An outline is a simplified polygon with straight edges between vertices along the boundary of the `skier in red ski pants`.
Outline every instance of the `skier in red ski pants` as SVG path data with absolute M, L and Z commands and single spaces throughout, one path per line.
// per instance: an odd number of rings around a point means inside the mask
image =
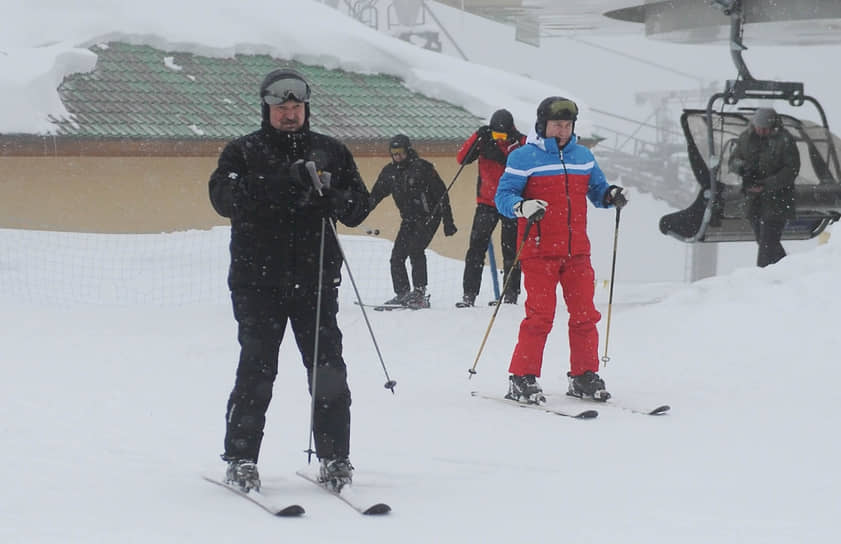
M 560 283 L 567 308 L 570 309 L 568 327 L 571 374 L 577 376 L 587 371 L 598 372 L 599 364 L 597 355 L 598 345 L 598 335 L 596 325 L 601 316 L 593 304 L 595 279 L 589 256 L 577 255 L 568 257 L 536 257 L 523 260 L 521 264 L 525 277 L 525 287 L 529 296 L 526 302 L 526 316 L 521 323 L 518 340 L 509 368 L 512 374 L 520 376 L 532 375 L 540 376 L 543 360 L 544 345 L 552 328 L 557 306 L 556 286 Z M 540 294 L 534 297 L 531 293 Z
M 528 137 L 526 145 L 511 152 L 497 190 L 495 201 L 498 211 L 507 217 L 519 217 L 520 261 L 527 298 L 517 344 L 510 363 L 509 390 L 505 398 L 525 403 L 540 403 L 546 400 L 537 379 L 541 373 L 545 343 L 553 325 L 557 302 L 556 287 L 560 283 L 568 312 L 570 362 L 568 395 L 604 401 L 610 397 L 599 371 L 597 323 L 601 317 L 594 305 L 595 276 L 590 261 L 590 243 L 587 233 L 587 199 L 599 208 L 623 207 L 627 202 L 620 187 L 608 184 L 591 151 L 578 143 L 574 130 L 578 109 L 574 101 L 561 97 L 548 97 L 538 107 L 535 128 Z

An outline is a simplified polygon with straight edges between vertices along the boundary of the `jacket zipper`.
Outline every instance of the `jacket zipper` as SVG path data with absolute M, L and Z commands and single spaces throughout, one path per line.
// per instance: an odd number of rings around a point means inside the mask
M 571 256 L 572 235 L 571 222 L 571 201 L 569 193 L 569 184 L 567 168 L 563 156 L 563 152 L 561 148 L 559 148 L 559 156 L 564 172 L 565 195 L 567 203 L 567 215 L 566 213 L 568 230 L 568 256 Z

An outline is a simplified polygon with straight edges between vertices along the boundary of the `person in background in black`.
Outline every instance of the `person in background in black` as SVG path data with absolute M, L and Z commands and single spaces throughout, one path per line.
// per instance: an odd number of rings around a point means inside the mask
M 763 267 L 777 262 L 787 254 L 780 242 L 787 220 L 794 218 L 794 191 L 795 181 L 800 169 L 800 157 L 794 138 L 783 126 L 776 111 L 771 108 L 757 108 L 747 129 L 739 137 L 728 162 L 731 171 L 742 177 L 742 188 L 747 200 L 747 217 L 752 226 L 758 246 L 757 266 Z
M 309 130 L 311 88 L 303 76 L 293 70 L 281 69 L 270 72 L 259 87 L 262 115 L 261 129 L 230 142 L 223 150 L 209 182 L 210 199 L 215 211 L 231 220 L 230 265 L 228 279 L 241 349 L 235 383 L 227 404 L 223 460 L 227 462 L 226 481 L 246 492 L 260 489 L 257 461 L 277 370 L 279 348 L 289 321 L 308 376 L 308 383 L 312 385 L 312 372 L 317 370 L 313 425 L 316 454 L 320 461 L 320 481 L 337 490 L 351 482 L 353 468 L 349 460 L 351 398 L 342 351 L 342 334 L 336 321 L 342 257 L 333 229 L 324 227 L 324 221 L 339 221 L 348 226 L 358 226 L 368 214 L 369 194 L 348 148 L 336 139 Z M 302 161 L 313 161 L 325 182 L 329 176 L 331 184 L 318 195 Z M 318 342 L 318 362 L 314 361 L 316 338 Z M 320 301 L 320 322 L 315 322 Z
M 474 306 L 476 297 L 480 290 L 485 258 L 494 228 L 501 220 L 501 245 L 503 260 L 503 286 L 507 285 L 503 298 L 504 303 L 516 304 L 520 290 L 520 265 L 514 264 L 517 248 L 517 220 L 508 218 L 498 213 L 494 200 L 500 177 L 504 172 L 509 152 L 526 144 L 526 137 L 515 128 L 512 114 L 507 109 L 499 109 L 492 114 L 489 125 L 483 125 L 463 144 L 456 157 L 460 164 L 469 164 L 478 159 L 477 201 L 463 273 L 463 299 L 455 305 L 460 308 Z
M 406 134 L 398 134 L 391 139 L 388 147 L 393 160 L 383 168 L 371 191 L 370 207 L 372 211 L 387 195 L 392 195 L 401 217 L 401 223 L 395 239 L 390 259 L 390 267 L 395 297 L 385 302 L 386 305 L 401 305 L 416 309 L 429 308 L 429 296 L 426 291 L 428 279 L 425 251 L 443 219 L 445 236 L 452 236 L 457 232 L 445 184 L 431 163 L 419 157 Z M 413 290 L 411 289 L 405 263 L 407 256 L 411 262 Z

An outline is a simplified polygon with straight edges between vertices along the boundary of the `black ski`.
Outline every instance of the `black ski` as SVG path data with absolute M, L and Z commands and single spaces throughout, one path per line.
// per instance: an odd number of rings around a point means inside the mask
M 285 505 L 278 505 L 271 497 L 259 492 L 253 491 L 246 493 L 234 486 L 229 485 L 222 480 L 208 475 L 202 475 L 202 478 L 209 482 L 224 488 L 245 499 L 255 504 L 265 511 L 277 517 L 295 517 L 303 515 L 305 511 L 303 507 L 297 504 Z
M 545 404 L 525 404 L 499 396 L 487 395 L 474 391 L 470 393 L 474 397 L 495 401 L 509 405 L 538 410 L 555 415 L 577 419 L 592 419 L 598 417 L 598 411 L 590 409 L 578 412 L 564 410 Z
M 395 305 L 378 305 L 372 307 L 376 311 L 385 311 L 402 310 L 409 309 L 409 306 Z
M 316 476 L 305 471 L 301 470 L 295 473 L 302 478 L 314 484 L 321 489 L 343 501 L 346 504 L 361 514 L 366 515 L 383 515 L 391 512 L 391 507 L 387 504 L 380 502 L 372 502 L 365 499 L 365 497 L 352 488 L 352 484 L 345 485 L 340 492 L 331 489 L 319 482 Z
M 385 311 L 402 310 L 409 309 L 409 306 L 398 305 L 382 304 L 378 305 L 370 304 L 362 304 L 362 306 L 372 308 L 376 311 Z M 358 301 L 354 301 L 354 304 L 360 305 Z
M 623 401 L 617 401 L 612 398 L 605 401 L 599 401 L 591 399 L 577 397 L 568 393 L 566 393 L 567 398 L 573 399 L 584 402 L 593 403 L 606 406 L 610 406 L 629 412 L 644 415 L 658 416 L 666 414 L 671 409 L 670 405 L 659 405 L 653 408 L 642 408 L 625 404 Z
M 645 415 L 663 415 L 670 411 L 671 408 L 670 405 L 661 405 L 649 410 L 638 410 L 634 408 L 623 408 L 635 412 L 641 413 Z

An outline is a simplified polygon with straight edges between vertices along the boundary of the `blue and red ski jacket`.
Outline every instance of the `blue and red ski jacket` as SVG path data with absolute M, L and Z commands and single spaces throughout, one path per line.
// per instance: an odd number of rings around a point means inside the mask
M 597 207 L 606 209 L 605 198 L 609 186 L 591 151 L 578 143 L 574 134 L 566 145 L 559 151 L 556 138 L 541 138 L 532 130 L 525 146 L 514 150 L 509 156 L 505 170 L 500 180 L 495 199 L 496 208 L 504 217 L 515 218 L 514 205 L 524 199 L 540 199 L 548 203 L 544 217 L 530 230 L 528 239 L 522 250 L 521 259 L 538 256 L 590 255 L 590 243 L 587 234 L 587 198 Z M 519 240 L 523 237 L 527 220 L 522 217 L 519 222 Z

